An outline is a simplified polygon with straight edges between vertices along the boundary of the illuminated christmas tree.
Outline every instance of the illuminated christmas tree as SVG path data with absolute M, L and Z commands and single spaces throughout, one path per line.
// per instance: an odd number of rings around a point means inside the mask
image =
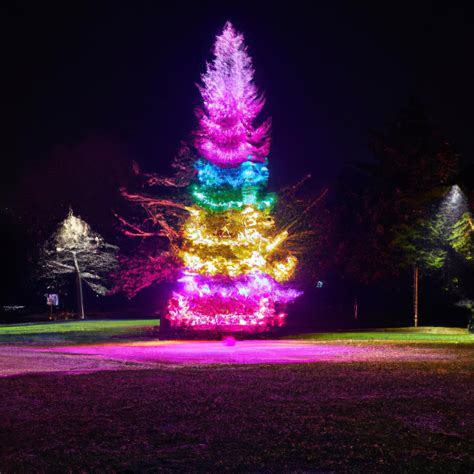
M 200 157 L 194 164 L 196 181 L 188 188 L 195 204 L 188 208 L 189 215 L 182 230 L 183 242 L 178 252 L 184 266 L 178 285 L 168 304 L 168 316 L 171 326 L 198 329 L 220 329 L 226 331 L 263 331 L 272 326 L 282 325 L 285 317 L 284 307 L 301 293 L 285 284 L 293 275 L 297 262 L 296 258 L 284 250 L 284 243 L 288 236 L 287 230 L 277 230 L 271 212 L 277 201 L 276 194 L 265 192 L 269 175 L 267 157 L 270 145 L 270 119 L 256 126 L 255 122 L 265 102 L 253 82 L 254 71 L 241 34 L 237 33 L 229 22 L 215 42 L 213 61 L 208 65 L 199 87 L 203 100 L 203 107 L 197 110 L 199 124 L 194 145 Z

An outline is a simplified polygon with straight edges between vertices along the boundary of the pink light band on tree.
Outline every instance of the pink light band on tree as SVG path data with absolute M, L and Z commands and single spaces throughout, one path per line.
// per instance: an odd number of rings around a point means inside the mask
M 292 302 L 302 294 L 302 292 L 293 288 L 289 288 L 284 285 L 277 282 L 266 274 L 259 272 L 251 274 L 241 275 L 231 278 L 222 275 L 210 276 L 191 274 L 184 275 L 178 280 L 182 285 L 182 291 L 191 296 L 200 296 L 204 297 L 217 296 L 221 298 L 246 300 L 264 297 L 272 298 L 274 302 L 284 304 Z
M 186 294 L 175 292 L 170 300 L 168 309 L 170 322 L 174 326 L 183 326 L 200 330 L 208 330 L 224 328 L 229 331 L 265 330 L 270 326 L 280 326 L 284 323 L 285 313 L 276 313 L 274 302 L 270 298 L 262 297 L 257 300 L 246 300 L 222 298 L 215 296 L 208 297 L 190 296 Z
M 243 36 L 237 33 L 228 21 L 221 35 L 217 38 L 214 49 L 215 59 L 207 67 L 206 73 L 202 75 L 202 84 L 199 88 L 203 99 L 203 108 L 196 109 L 200 128 L 196 131 L 195 147 L 204 158 L 217 165 L 228 167 L 235 167 L 248 160 L 259 162 L 264 162 L 270 148 L 269 132 L 271 123 L 269 119 L 258 126 L 253 125 L 265 102 L 263 95 L 259 93 L 253 82 L 254 71 L 251 59 L 247 53 Z

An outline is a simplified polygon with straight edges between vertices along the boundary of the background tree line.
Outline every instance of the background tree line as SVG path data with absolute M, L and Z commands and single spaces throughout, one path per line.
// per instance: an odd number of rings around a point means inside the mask
M 397 118 L 386 127 L 370 134 L 368 143 L 373 159 L 364 163 L 352 163 L 343 170 L 336 181 L 315 190 L 310 177 L 305 177 L 300 183 L 286 187 L 276 211 L 276 219 L 286 226 L 298 221 L 291 244 L 301 263 L 297 279 L 307 290 L 308 300 L 301 304 L 301 310 L 317 318 L 325 304 L 334 309 L 331 299 L 346 299 L 345 313 L 352 302 L 367 295 L 375 307 L 366 311 L 382 312 L 387 294 L 396 300 L 398 291 L 404 294 L 406 311 L 409 315 L 410 277 L 413 267 L 419 267 L 431 300 L 441 299 L 451 308 L 456 304 L 470 306 L 473 277 L 473 226 L 471 215 L 473 193 L 472 168 L 456 151 L 454 146 L 431 122 L 428 114 L 419 101 L 412 99 L 402 109 Z M 90 137 L 75 146 L 56 147 L 38 167 L 25 172 L 14 197 L 3 211 L 2 220 L 20 234 L 23 243 L 19 248 L 28 256 L 20 258 L 24 269 L 15 279 L 19 281 L 31 273 L 40 253 L 39 248 L 71 208 L 109 242 L 121 248 L 122 271 L 117 274 L 116 286 L 134 296 L 138 291 L 130 286 L 132 276 L 145 289 L 172 277 L 172 263 L 161 257 L 167 249 L 159 223 L 149 219 L 150 215 L 143 203 L 134 206 L 124 198 L 124 188 L 129 197 L 140 193 L 161 200 L 175 199 L 185 204 L 185 186 L 192 173 L 190 151 L 183 148 L 174 163 L 174 177 L 167 181 L 153 173 L 142 173 L 125 147 L 112 139 Z M 149 237 L 127 238 L 123 223 L 145 223 Z M 325 282 L 326 302 L 314 288 L 317 281 Z M 3 252 L 8 252 L 8 238 L 4 236 Z M 316 311 L 307 311 L 310 306 L 318 306 Z

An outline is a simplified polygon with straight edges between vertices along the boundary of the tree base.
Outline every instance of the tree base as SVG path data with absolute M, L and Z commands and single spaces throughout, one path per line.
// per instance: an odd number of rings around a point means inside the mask
M 232 336 L 238 340 L 275 337 L 275 336 L 282 331 L 280 327 L 271 327 L 259 328 L 259 330 L 249 331 L 248 328 L 239 330 L 224 326 L 212 329 L 207 328 L 174 327 L 164 324 L 166 325 L 160 325 L 158 336 L 160 340 L 221 340 L 227 336 Z

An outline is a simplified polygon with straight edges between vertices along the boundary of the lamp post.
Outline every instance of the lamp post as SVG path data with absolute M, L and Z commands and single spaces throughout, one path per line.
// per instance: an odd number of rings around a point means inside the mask
M 419 295 L 419 267 L 415 265 L 413 273 L 413 317 L 414 327 L 418 327 L 418 317 Z

